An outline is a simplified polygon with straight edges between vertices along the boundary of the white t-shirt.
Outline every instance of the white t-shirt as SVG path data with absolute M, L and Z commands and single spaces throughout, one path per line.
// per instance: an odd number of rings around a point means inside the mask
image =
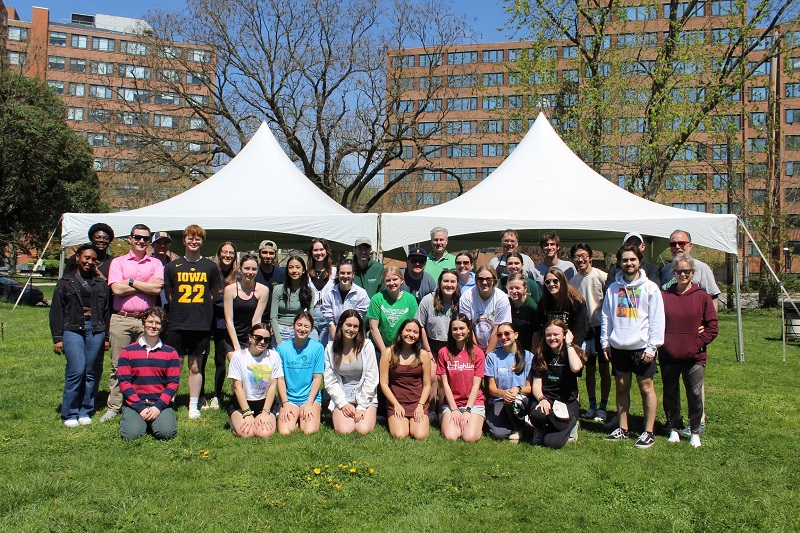
M 495 324 L 506 322 L 511 322 L 511 306 L 508 296 L 498 288 L 494 288 L 493 292 L 489 299 L 484 301 L 479 295 L 477 287 L 464 292 L 459 302 L 459 312 L 464 313 L 473 323 L 473 329 L 478 345 L 486 352 L 489 339 Z M 491 347 L 490 351 L 496 347 Z
M 602 303 L 604 295 L 604 285 L 607 279 L 607 273 L 597 268 L 593 268 L 586 277 L 578 271 L 568 282 L 576 289 L 586 302 L 587 312 L 590 317 L 590 325 L 593 327 L 599 327 L 601 323 L 602 307 Z
M 271 349 L 267 349 L 258 357 L 253 356 L 248 346 L 234 353 L 229 366 L 228 378 L 237 380 L 241 382 L 248 401 L 255 401 L 265 399 L 271 380 L 282 377 L 283 373 L 280 357 L 277 352 Z

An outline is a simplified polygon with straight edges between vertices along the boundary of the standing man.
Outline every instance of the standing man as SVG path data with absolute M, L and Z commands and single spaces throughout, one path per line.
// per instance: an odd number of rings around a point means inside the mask
M 607 405 L 611 383 L 609 364 L 602 356 L 598 357 L 601 351 L 600 338 L 600 327 L 607 274 L 601 270 L 593 267 L 592 262 L 593 251 L 590 245 L 585 243 L 578 243 L 571 248 L 571 258 L 577 269 L 577 273 L 568 282 L 574 287 L 584 299 L 589 317 L 589 327 L 583 347 L 588 357 L 585 376 L 589 407 L 584 416 L 597 422 L 605 422 L 607 414 Z M 601 397 L 598 405 L 596 398 L 596 376 L 598 361 L 600 369 L 600 389 Z
M 500 279 L 507 276 L 506 260 L 509 254 L 518 250 L 519 244 L 518 231 L 511 229 L 507 229 L 501 233 L 501 241 L 503 253 L 490 260 L 489 265 L 495 269 Z M 523 259 L 523 270 L 541 285 L 543 282 L 543 277 L 536 269 L 533 261 L 527 254 L 521 254 Z
M 648 279 L 660 286 L 660 268 L 656 265 L 647 261 L 643 260 L 641 266 L 645 273 Z M 646 244 L 642 236 L 638 233 L 631 232 L 626 235 L 623 240 L 623 245 L 629 244 L 638 247 L 644 256 Z M 620 270 L 619 265 L 616 264 L 611 266 L 609 270 L 605 288 L 607 289 L 615 279 L 617 274 Z M 670 278 L 672 279 L 671 273 Z
M 442 227 L 437 227 L 431 230 L 431 246 L 432 252 L 427 258 L 427 262 L 425 266 L 425 272 L 429 274 L 437 282 L 442 270 L 447 269 L 456 269 L 455 256 L 449 254 L 446 250 L 448 243 L 448 230 Z
M 183 231 L 183 241 L 185 248 L 185 254 L 167 265 L 164 271 L 165 292 L 170 306 L 170 312 L 165 342 L 177 351 L 182 363 L 184 356 L 188 356 L 189 419 L 198 419 L 201 415 L 198 405 L 203 379 L 201 372 L 202 359 L 207 356 L 210 344 L 213 315 L 213 301 L 223 288 L 223 280 L 218 267 L 214 262 L 201 256 L 200 252 L 206 233 L 200 226 L 190 225 Z
M 721 292 L 717 285 L 711 268 L 705 263 L 694 257 L 691 253 L 693 247 L 690 234 L 682 230 L 674 230 L 670 236 L 669 245 L 673 258 L 682 252 L 691 255 L 694 263 L 694 274 L 692 282 L 697 284 L 706 292 L 711 296 L 714 303 L 715 309 L 718 309 L 718 298 Z M 671 272 L 671 263 L 669 263 L 661 269 L 660 276 L 660 281 L 662 288 L 666 289 L 676 281 Z
M 151 239 L 151 243 L 153 251 L 152 257 L 159 259 L 164 266 L 174 259 L 170 253 L 171 238 L 168 232 L 163 231 L 153 232 Z
M 364 289 L 371 298 L 379 291 L 383 277 L 383 265 L 372 259 L 372 247 L 371 240 L 366 237 L 361 237 L 356 240 L 354 252 L 355 259 L 354 266 L 354 277 L 353 282 Z
M 659 286 L 647 279 L 640 267 L 643 256 L 638 246 L 625 245 L 617 251 L 617 261 L 622 269 L 606 293 L 602 308 L 601 331 L 601 344 L 606 360 L 611 362 L 616 385 L 616 397 L 619 425 L 606 439 L 611 440 L 629 439 L 629 419 L 631 376 L 636 374 L 642 400 L 644 415 L 644 431 L 635 443 L 636 448 L 649 448 L 655 443 L 653 434 L 657 402 L 652 376 L 657 372 L 656 356 L 658 347 L 664 343 L 665 319 L 663 302 Z
M 110 267 L 113 258 L 108 251 L 109 245 L 114 239 L 114 231 L 108 224 L 102 223 L 95 223 L 88 230 L 87 235 L 97 256 L 96 269 L 104 279 L 108 279 Z M 66 265 L 68 270 L 74 269 L 75 256 L 73 253 L 66 261 Z
M 436 290 L 437 281 L 426 271 L 426 265 L 428 258 L 426 252 L 421 248 L 413 248 L 408 252 L 407 265 L 404 271 L 404 282 L 401 289 L 410 293 L 416 298 L 418 304 L 424 296 L 433 292 Z
M 164 283 L 164 265 L 157 259 L 147 255 L 147 249 L 151 236 L 151 230 L 144 224 L 138 224 L 132 227 L 129 238 L 130 250 L 128 254 L 111 261 L 108 277 L 108 282 L 114 298 L 112 302 L 113 313 L 110 320 L 109 336 L 111 350 L 111 368 L 109 378 L 109 394 L 107 402 L 108 410 L 100 419 L 101 423 L 108 421 L 118 416 L 123 405 L 123 396 L 119 388 L 118 365 L 120 352 L 125 347 L 138 341 L 143 332 L 142 318 L 147 310 L 155 305 Z
M 544 261 L 540 263 L 536 264 L 535 268 L 543 278 L 546 274 L 548 269 L 552 267 L 556 267 L 562 270 L 568 281 L 572 278 L 576 272 L 575 267 L 572 262 L 561 260 L 558 256 L 560 249 L 560 240 L 555 232 L 547 232 L 540 237 L 540 247 L 544 255 Z
M 275 285 L 283 284 L 285 280 L 285 269 L 277 265 L 277 256 L 278 248 L 275 242 L 271 240 L 262 240 L 259 246 L 259 256 L 260 260 L 259 269 L 255 279 L 256 283 L 260 283 L 269 288 L 271 296 Z M 271 297 L 267 299 L 267 305 L 262 318 L 262 323 L 266 324 L 270 324 L 270 314 L 272 299 Z

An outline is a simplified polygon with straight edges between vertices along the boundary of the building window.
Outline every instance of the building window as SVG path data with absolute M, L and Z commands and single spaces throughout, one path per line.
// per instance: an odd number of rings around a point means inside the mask
M 464 121 L 448 121 L 447 124 L 447 130 L 446 130 L 448 134 L 472 134 L 477 133 L 477 121 L 462 120 Z
M 787 109 L 785 114 L 787 124 L 795 124 L 800 123 L 800 109 Z M 760 113 L 765 116 L 765 113 Z M 756 113 L 751 113 L 752 115 Z
M 67 112 L 67 119 L 74 121 L 84 121 L 84 109 L 79 107 L 68 107 Z
M 419 100 L 419 108 L 420 112 L 440 112 L 442 109 L 442 99 L 430 99 L 426 100 Z
M 62 32 L 50 32 L 50 40 L 49 42 L 50 46 L 65 47 L 67 43 L 67 34 Z
M 524 130 L 524 121 L 521 119 L 510 119 L 508 122 L 508 133 L 522 133 Z M 512 150 L 509 147 L 509 154 Z
M 463 181 L 477 181 L 477 168 L 449 168 L 448 171 L 459 178 Z M 447 179 L 451 181 L 455 179 L 452 176 L 448 175 Z
M 105 52 L 114 52 L 115 48 L 115 43 L 114 39 L 103 38 L 97 37 L 92 37 L 92 46 L 93 50 Z
M 209 104 L 209 99 L 208 95 L 196 94 L 188 94 L 186 96 L 187 104 L 191 106 L 204 106 Z
M 488 87 L 491 86 L 499 86 L 503 85 L 504 78 L 503 73 L 487 73 L 483 75 L 483 85 Z
M 800 203 L 800 188 L 785 188 L 785 201 L 788 203 Z
M 800 71 L 800 57 L 790 57 L 787 61 L 789 69 L 795 72 L 796 72 Z
M 424 182 L 437 182 L 441 180 L 440 172 L 428 169 L 419 172 L 420 180 Z
M 496 63 L 503 62 L 504 58 L 503 50 L 487 50 L 482 52 L 482 61 L 485 63 Z
M 748 166 L 747 176 L 751 178 L 762 178 L 766 177 L 767 173 L 767 163 L 750 163 Z
M 563 71 L 562 72 L 562 81 L 567 82 L 578 83 L 579 79 L 578 69 L 568 69 Z
M 752 61 L 747 64 L 748 71 L 752 71 L 752 76 L 767 76 L 771 74 L 771 62 L 767 61 L 759 63 L 758 61 Z
M 712 44 L 730 45 L 735 43 L 738 39 L 739 33 L 734 29 L 723 28 L 725 29 L 712 29 Z
M 188 71 L 187 74 L 187 84 L 192 85 L 202 85 L 208 82 L 208 78 L 205 74 Z
M 481 170 L 481 179 L 484 180 L 489 177 L 489 175 L 497 169 L 497 167 L 483 167 Z
M 437 89 L 443 86 L 443 80 L 442 76 L 421 76 L 419 79 L 419 90 L 428 89 Z
M 508 97 L 508 107 L 512 109 L 517 109 L 523 107 L 523 97 L 520 95 L 512 95 Z
M 180 75 L 177 70 L 173 69 L 159 69 L 157 74 L 159 81 L 162 81 L 170 83 L 178 83 L 180 80 Z
M 151 69 L 147 67 L 139 66 L 128 64 L 119 64 L 119 76 L 122 77 L 142 80 L 151 78 Z
M 672 207 L 689 211 L 702 212 L 706 212 L 706 203 L 672 203 L 671 206 Z
M 478 55 L 477 51 L 464 51 L 460 52 L 449 52 L 447 55 L 447 60 L 448 64 L 453 65 L 457 65 L 470 64 L 477 63 L 478 59 Z
M 785 143 L 786 149 L 791 150 L 800 150 L 800 135 L 785 135 Z
M 392 68 L 398 69 L 401 68 L 410 68 L 414 67 L 415 61 L 415 55 L 400 55 L 398 56 L 393 56 L 391 62 L 392 60 Z
M 28 40 L 29 30 L 26 28 L 10 26 L 8 28 L 8 40 L 13 41 L 24 42 Z
M 135 89 L 122 87 L 118 89 L 118 100 L 124 100 L 130 102 L 140 102 L 145 103 L 149 102 L 149 91 L 141 89 Z
M 122 124 L 134 126 L 135 125 L 147 125 L 149 121 L 149 117 L 147 113 L 130 112 L 117 113 L 117 121 Z
M 482 126 L 483 133 L 504 133 L 504 120 L 487 120 L 483 122 L 483 128 Z
M 762 138 L 747 138 L 747 152 L 756 152 L 758 153 L 766 151 L 766 139 Z
M 10 51 L 8 53 L 8 61 L 10 65 L 16 65 L 21 66 L 26 64 L 26 54 L 22 52 Z
M 676 12 L 675 14 L 676 18 L 681 18 L 688 15 L 688 18 L 705 17 L 705 2 L 698 2 L 693 5 L 689 2 L 682 2 L 677 4 Z M 664 4 L 663 7 L 664 18 L 670 18 L 671 14 L 671 4 Z
M 130 41 L 120 40 L 120 52 L 132 55 L 138 55 L 142 56 L 149 55 L 149 50 L 147 46 L 143 43 Z
M 610 35 L 604 35 L 599 45 L 601 49 L 611 49 L 611 39 Z M 596 36 L 590 35 L 585 37 L 585 46 L 589 49 L 593 49 L 596 40 Z
M 766 189 L 750 189 L 751 199 L 754 204 L 758 205 L 762 205 L 765 203 L 766 195 Z
M 741 9 L 738 2 L 735 0 L 715 0 L 711 2 L 711 12 L 712 16 L 738 15 L 741 14 Z
M 91 73 L 99 75 L 106 75 L 110 76 L 114 74 L 114 63 L 106 62 L 92 61 L 91 66 Z
M 785 83 L 785 96 L 788 98 L 800 97 L 800 83 Z
M 441 201 L 441 197 L 440 193 L 436 192 L 421 192 L 417 194 L 417 205 L 438 205 Z
M 503 156 L 503 143 L 488 143 L 482 145 L 482 153 L 483 157 L 499 157 Z
M 730 146 L 727 144 L 712 144 L 712 160 L 723 161 L 728 161 L 729 147 L 731 152 L 731 160 L 741 160 L 741 147 L 737 145 Z
M 712 186 L 714 190 L 728 190 L 728 173 L 715 173 L 712 177 Z
M 706 35 L 704 31 L 700 30 L 685 30 L 680 32 L 679 33 L 678 40 L 680 44 L 685 45 L 694 45 L 705 44 L 706 40 Z
M 209 63 L 211 59 L 211 52 L 207 50 L 191 49 L 187 51 L 187 60 L 202 63 Z
M 478 82 L 477 75 L 473 74 L 462 74 L 458 75 L 452 75 L 448 76 L 448 85 L 453 88 L 468 88 L 477 86 Z
M 63 81 L 53 80 L 48 80 L 47 82 L 48 86 L 54 89 L 57 94 L 62 95 L 64 94 L 64 83 Z
M 93 161 L 94 170 L 100 172 L 109 170 L 109 159 L 101 157 L 95 157 Z
M 502 109 L 504 106 L 504 96 L 484 96 L 482 100 L 482 108 L 485 110 L 489 110 Z
M 88 37 L 85 35 L 77 35 L 73 34 L 71 37 L 71 45 L 73 48 L 86 49 L 88 46 Z
M 105 109 L 90 109 L 88 119 L 89 122 L 94 122 L 103 123 L 107 122 L 110 118 L 110 111 Z
M 413 159 L 414 148 L 413 145 L 402 145 L 401 150 L 400 159 L 404 160 L 408 160 Z
M 448 99 L 448 109 L 452 111 L 471 111 L 477 109 L 477 97 L 463 97 L 459 98 L 452 98 Z
M 622 118 L 618 119 L 618 133 L 643 133 L 647 131 L 647 124 L 645 119 L 640 117 L 635 117 L 633 118 Z
M 159 48 L 158 53 L 158 57 L 162 58 L 173 59 L 180 59 L 182 56 L 182 49 L 178 47 L 166 45 Z
M 187 129 L 191 131 L 197 131 L 205 129 L 205 123 L 203 119 L 198 117 L 191 117 L 186 120 L 187 125 Z
M 441 66 L 442 62 L 442 53 L 431 53 L 429 54 L 420 54 L 419 59 L 419 66 L 424 67 L 434 67 Z
M 446 150 L 447 157 L 452 158 L 477 157 L 477 145 L 473 144 L 467 144 L 465 145 L 458 145 L 448 146 Z
M 728 214 L 728 205 L 725 203 L 713 203 L 712 206 L 712 213 L 717 214 Z
M 204 147 L 205 146 L 201 143 L 191 142 L 186 142 L 185 145 L 185 151 L 188 153 L 198 153 L 203 151 Z
M 155 103 L 168 106 L 176 106 L 180 104 L 180 98 L 178 94 L 170 92 L 157 92 L 154 99 Z
M 557 105 L 557 94 L 541 94 L 531 97 L 530 103 L 532 107 L 541 109 L 548 108 L 555 108 Z
M 718 115 L 712 117 L 712 129 L 715 131 L 741 131 L 741 117 L 738 115 Z
M 69 95 L 72 96 L 81 97 L 85 96 L 85 84 L 80 83 L 69 82 Z
M 706 174 L 676 174 L 667 177 L 665 187 L 668 190 L 692 190 L 705 189 Z
M 64 71 L 66 67 L 66 58 L 57 56 L 48 56 L 48 69 L 56 71 Z
M 516 49 L 509 49 L 508 54 L 508 62 L 516 62 L 523 58 L 528 56 L 528 49 L 514 48 Z
M 82 59 L 71 58 L 69 65 L 69 72 L 84 73 L 86 72 L 86 61 Z
M 87 139 L 90 145 L 94 147 L 110 147 L 110 139 L 108 135 L 102 133 L 88 132 L 87 135 Z
M 655 20 L 657 17 L 657 12 L 654 5 L 641 5 L 637 6 L 629 6 L 624 8 L 624 19 L 627 21 L 632 21 Z
M 418 132 L 421 135 L 425 135 L 436 134 L 441 133 L 441 122 L 419 122 L 417 126 Z
M 90 85 L 89 96 L 94 98 L 107 99 L 111 99 L 113 95 L 112 88 L 107 86 L 101 85 Z
M 562 49 L 562 57 L 565 59 L 574 59 L 578 57 L 578 46 L 563 46 Z

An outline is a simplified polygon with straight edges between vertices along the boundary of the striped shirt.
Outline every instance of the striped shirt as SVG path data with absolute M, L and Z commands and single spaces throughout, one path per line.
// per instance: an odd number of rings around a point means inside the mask
M 120 352 L 117 371 L 120 389 L 128 406 L 140 412 L 152 405 L 162 411 L 169 406 L 179 387 L 180 371 L 180 361 L 177 351 L 171 347 L 163 344 L 160 340 L 154 348 L 150 348 L 142 337 L 139 341 L 124 348 Z

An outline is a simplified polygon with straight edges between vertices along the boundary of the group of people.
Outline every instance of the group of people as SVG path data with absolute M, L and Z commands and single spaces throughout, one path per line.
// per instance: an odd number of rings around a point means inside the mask
M 646 245 L 640 234 L 627 234 L 608 275 L 593 265 L 592 246 L 580 242 L 570 249 L 571 262 L 560 257 L 560 240 L 554 232 L 543 233 L 539 242 L 544 260 L 537 264 L 519 250 L 519 235 L 514 229 L 502 232 L 502 253 L 477 269 L 472 252 L 448 253 L 448 230 L 438 227 L 431 231 L 431 254 L 419 247 L 409 249 L 405 270 L 374 261 L 370 239 L 357 238 L 352 258 L 336 263 L 327 241 L 313 238 L 305 257 L 290 254 L 283 267 L 277 261 L 278 246 L 271 240 L 261 241 L 257 255 L 240 255 L 233 243 L 223 242 L 212 261 L 200 255 L 206 232 L 194 224 L 183 230 L 184 255 L 169 255 L 170 236 L 137 223 L 129 233 L 130 253 L 111 259 L 107 250 L 114 231 L 103 223 L 89 229 L 90 244 L 79 247 L 55 290 L 50 319 L 55 352 L 66 354 L 66 372 L 61 414 L 65 427 L 91 424 L 104 350 L 111 350 L 108 408 L 99 420 L 106 422 L 121 414 L 120 435 L 129 440 L 147 434 L 168 439 L 178 432 L 174 406 L 184 357 L 188 360 L 188 418 L 198 419 L 202 409 L 220 409 L 226 375 L 233 385 L 228 408 L 231 430 L 237 437 L 263 437 L 300 430 L 309 435 L 320 429 L 324 400 L 336 432 L 366 434 L 385 416 L 392 437 L 423 439 L 429 434 L 431 421 L 438 422 L 445 439 L 475 442 L 484 434 L 514 441 L 529 437 L 533 443 L 558 448 L 577 438 L 580 417 L 606 423 L 612 373 L 616 387 L 616 413 L 608 440 L 630 438 L 629 414 L 631 379 L 635 375 L 643 401 L 644 427 L 635 444 L 639 449 L 653 446 L 657 400 L 652 378 L 661 366 L 664 410 L 670 442 L 679 442 L 683 425 L 678 381 L 683 379 L 687 395 L 690 443 L 697 448 L 703 428 L 706 347 L 717 335 L 716 297 L 720 294 L 709 267 L 691 256 L 691 237 L 680 229 L 669 237 L 673 261 L 661 269 L 643 260 Z M 205 401 L 205 368 L 213 337 L 215 368 L 213 396 Z M 579 379 L 585 371 L 587 409 L 581 413 Z M 154 254 L 146 254 L 152 239 Z

